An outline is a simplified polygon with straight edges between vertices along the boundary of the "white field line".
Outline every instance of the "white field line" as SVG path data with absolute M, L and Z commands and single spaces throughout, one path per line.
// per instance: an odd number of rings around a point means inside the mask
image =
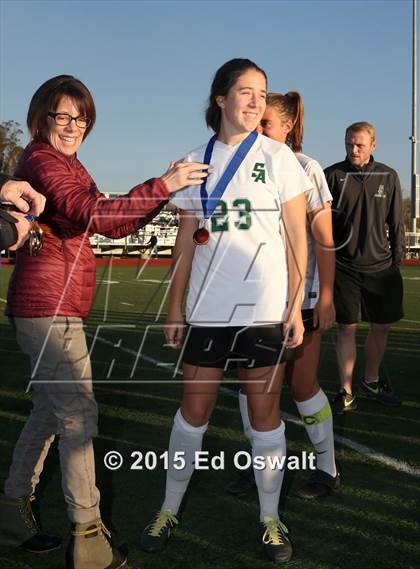
M 135 283 L 141 282 L 139 283 L 161 284 L 169 284 L 170 282 L 169 280 L 163 281 L 155 279 L 138 279 L 140 280 L 135 280 Z
M 335 434 L 334 437 L 338 443 L 387 466 L 393 469 L 410 475 L 420 479 L 420 469 L 411 466 L 407 463 L 386 455 L 364 445 L 360 444 L 340 435 Z M 282 412 L 282 416 L 284 420 L 295 424 L 302 427 L 304 426 L 303 422 L 297 417 L 286 412 Z M 221 385 L 220 390 L 225 394 L 238 399 L 238 392 L 225 387 Z M 161 367 L 165 363 L 148 356 L 141 355 L 140 358 Z M 138 356 L 137 351 L 119 346 L 119 349 L 131 355 Z M 114 346 L 114 342 L 101 338 L 97 335 L 96 340 L 106 344 Z M 89 332 L 86 336 L 93 337 Z M 132 381 L 123 383 L 134 383 Z M 102 383 L 110 383 L 108 381 Z M 177 372 L 181 375 L 181 372 Z M 95 381 L 94 383 L 99 383 Z
M 140 283 L 143 284 L 169 284 L 171 280 L 163 280 L 165 281 L 154 279 L 134 279 L 128 280 L 120 279 L 119 281 L 120 283 L 124 283 L 132 285 L 136 285 Z
M 334 433 L 334 438 L 338 443 L 370 458 L 388 466 L 398 471 L 420 478 L 420 469 L 417 469 L 411 466 L 407 463 L 381 453 L 367 446 L 355 442 L 350 439 Z M 282 411 L 281 414 L 285 421 L 287 421 L 303 427 L 304 425 L 302 421 L 297 417 L 291 414 Z M 238 397 L 236 392 L 228 388 L 221 387 L 221 390 L 226 394 L 236 398 Z

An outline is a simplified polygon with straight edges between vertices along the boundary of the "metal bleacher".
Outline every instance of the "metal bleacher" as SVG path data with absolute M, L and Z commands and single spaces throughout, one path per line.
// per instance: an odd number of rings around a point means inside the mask
M 112 239 L 96 234 L 90 238 L 91 245 L 96 256 L 101 257 L 110 255 L 127 256 L 151 255 L 165 257 L 170 257 L 174 246 L 177 232 L 179 219 L 177 213 L 172 209 L 164 209 L 146 226 L 131 235 L 121 239 Z

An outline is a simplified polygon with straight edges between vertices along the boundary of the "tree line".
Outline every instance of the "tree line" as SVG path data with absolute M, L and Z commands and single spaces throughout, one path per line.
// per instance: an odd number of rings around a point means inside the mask
M 18 122 L 11 120 L 7 121 L 0 122 L 0 172 L 10 175 L 13 175 L 20 156 L 23 150 L 20 140 L 23 133 Z

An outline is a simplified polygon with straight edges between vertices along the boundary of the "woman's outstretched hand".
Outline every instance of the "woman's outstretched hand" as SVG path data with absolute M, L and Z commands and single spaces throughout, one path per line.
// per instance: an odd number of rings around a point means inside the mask
M 161 178 L 171 194 L 187 186 L 201 184 L 208 175 L 209 164 L 179 161 L 177 162 L 171 162 L 165 174 Z

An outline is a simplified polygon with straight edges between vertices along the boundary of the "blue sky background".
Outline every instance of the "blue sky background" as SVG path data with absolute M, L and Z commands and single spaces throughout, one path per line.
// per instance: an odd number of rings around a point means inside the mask
M 319 1 L 199 1 L 78 1 L 0 0 L 0 120 L 14 119 L 24 126 L 30 98 L 39 85 L 52 76 L 64 73 L 72 74 L 84 81 L 93 93 L 97 107 L 97 125 L 79 151 L 79 157 L 89 170 L 101 190 L 125 192 L 144 179 L 162 174 L 171 159 L 177 159 L 209 138 L 203 116 L 212 77 L 219 66 L 232 57 L 248 57 L 264 68 L 269 76 L 269 89 L 284 92 L 293 88 L 300 91 L 304 99 L 306 113 L 304 151 L 318 160 L 324 167 L 344 157 L 344 128 L 356 120 L 368 120 L 377 127 L 378 146 L 375 157 L 398 170 L 404 190 L 409 191 L 410 177 L 411 92 L 411 0 Z M 29 141 L 24 127 L 23 143 Z

